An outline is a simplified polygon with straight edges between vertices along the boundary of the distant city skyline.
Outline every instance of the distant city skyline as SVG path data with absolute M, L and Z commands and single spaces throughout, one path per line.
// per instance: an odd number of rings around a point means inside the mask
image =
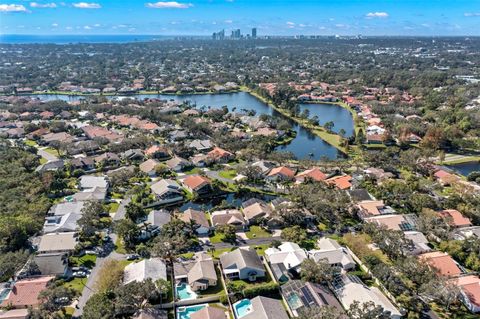
M 395 35 L 406 36 L 410 35 L 429 36 L 451 35 L 480 36 L 480 0 L 458 0 L 454 1 L 440 0 L 340 0 L 336 1 L 316 0 L 266 0 L 262 1 L 246 0 L 236 0 L 146 1 L 124 0 L 120 1 L 108 0 L 66 1 L 46 0 L 31 1 L 19 0 L 0 0 L 0 34 L 58 35 L 75 34 L 90 35 L 113 34 L 166 35 L 195 35 L 210 36 L 224 28 L 227 36 L 234 30 L 240 29 L 243 34 L 251 33 L 252 28 L 256 28 L 258 37 L 269 35 L 351 35 L 360 34 L 368 36 Z

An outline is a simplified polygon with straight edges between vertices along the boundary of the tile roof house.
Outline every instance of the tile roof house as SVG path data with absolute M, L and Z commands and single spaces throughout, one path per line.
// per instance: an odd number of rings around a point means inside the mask
M 419 255 L 418 258 L 422 261 L 426 262 L 430 267 L 437 271 L 439 275 L 450 277 L 455 276 L 462 274 L 462 271 L 454 260 L 448 253 L 440 252 L 431 252 Z
M 225 163 L 235 158 L 234 154 L 218 147 L 214 147 L 211 151 L 207 153 L 208 158 L 213 162 L 218 163 Z
M 230 225 L 234 226 L 239 230 L 244 229 L 246 223 L 242 213 L 238 210 L 234 209 L 225 210 L 215 211 L 211 213 L 211 219 L 213 227 L 216 227 L 220 225 Z
M 2 307 L 17 308 L 24 308 L 31 307 L 36 308 L 40 304 L 40 300 L 38 299 L 40 292 L 46 289 L 48 284 L 55 277 L 49 276 L 44 276 L 33 278 L 20 280 L 15 283 L 12 289 L 0 305 Z
M 158 309 L 152 308 L 148 308 L 144 309 L 140 309 L 137 313 L 133 315 L 132 319 L 168 319 L 168 312 L 165 310 Z
M 444 170 L 439 170 L 434 173 L 434 177 L 438 182 L 444 186 L 448 186 L 456 182 L 461 179 L 459 177 Z
M 402 215 L 392 214 L 390 215 L 381 215 L 368 218 L 365 219 L 365 222 L 374 223 L 379 226 L 391 230 L 395 230 L 408 231 L 415 230 L 416 226 L 416 216 L 413 214 L 409 215 L 409 214 Z
M 446 209 L 448 210 L 443 210 L 438 212 L 439 215 L 446 220 L 449 225 L 456 228 L 472 226 L 472 224 L 470 220 L 462 215 L 458 210 L 452 209 Z
M 157 204 L 175 203 L 183 200 L 183 191 L 180 185 L 176 181 L 168 179 L 163 179 L 150 186 L 151 190 L 155 195 Z
M 302 183 L 308 180 L 319 182 L 324 180 L 327 179 L 327 175 L 324 174 L 320 169 L 315 167 L 311 169 L 298 173 L 295 177 L 297 183 Z
M 65 232 L 63 233 L 49 233 L 41 236 L 39 244 L 37 249 L 38 253 L 69 253 L 73 251 L 78 243 L 78 239 L 75 232 Z
M 27 309 L 11 309 L 13 310 L 4 311 L 0 310 L 0 319 L 28 319 L 29 317 L 29 310 Z
M 145 155 L 151 158 L 159 159 L 160 160 L 164 160 L 170 158 L 170 154 L 169 150 L 165 147 L 157 145 L 154 145 L 145 150 Z
M 295 175 L 295 172 L 291 169 L 287 167 L 283 166 L 279 167 L 276 167 L 270 170 L 270 172 L 268 173 L 266 178 L 271 181 L 284 181 L 293 179 Z
M 342 275 L 337 277 L 333 285 L 335 288 L 335 293 L 345 309 L 349 309 L 352 304 L 357 301 L 361 304 L 367 302 L 372 302 L 376 305 L 380 306 L 384 309 L 384 313 L 388 315 L 391 318 L 398 319 L 402 318 L 402 314 L 400 312 L 377 287 L 368 287 L 362 283 L 358 277 L 349 275 Z
M 161 259 L 157 258 L 150 259 L 145 259 L 136 263 L 132 263 L 126 266 L 124 272 L 124 276 L 123 283 L 127 284 L 131 282 L 141 282 L 147 279 L 152 279 L 154 282 L 159 279 L 167 280 L 167 271 L 165 263 Z
M 278 281 L 283 282 L 288 281 L 291 275 L 298 275 L 300 272 L 300 267 L 303 260 L 308 259 L 307 254 L 304 249 L 300 248 L 298 244 L 290 242 L 285 242 L 277 248 L 269 248 L 265 251 L 265 255 L 271 266 L 273 272 Z
M 255 250 L 250 250 L 249 247 L 245 248 L 241 247 L 233 251 L 225 253 L 220 256 L 220 262 L 223 268 L 223 272 L 227 278 L 234 279 L 238 279 L 252 281 L 256 281 L 256 279 L 261 277 L 265 277 L 265 269 L 263 264 L 260 258 Z
M 93 158 L 83 157 L 78 157 L 80 158 L 75 158 L 70 161 L 70 164 L 73 169 L 80 169 L 86 171 L 92 170 L 95 169 L 95 162 Z
M 280 300 L 270 298 L 261 296 L 258 296 L 250 300 L 251 304 L 251 308 L 245 315 L 240 318 L 244 319 L 287 319 L 289 318 Z
M 195 312 L 194 312 L 190 315 L 190 319 L 228 319 L 228 316 L 226 311 L 220 308 L 216 307 L 208 306 L 207 304 L 207 306 Z
M 461 298 L 466 307 L 472 312 L 476 313 L 480 312 L 480 278 L 475 275 L 470 275 L 466 276 L 458 277 L 452 281 L 461 289 Z
M 213 145 L 210 140 L 200 140 L 196 139 L 198 140 L 194 140 L 187 145 L 191 148 L 193 148 L 197 150 L 197 151 L 204 152 L 210 151 L 213 147 Z
M 197 210 L 190 208 L 181 213 L 179 219 L 183 221 L 188 224 L 193 220 L 198 227 L 196 230 L 196 233 L 201 236 L 202 235 L 208 235 L 210 232 L 210 227 L 206 214 L 202 211 Z
M 338 244 L 338 242 L 334 240 L 329 238 L 324 237 L 318 240 L 317 245 L 318 249 L 308 251 L 308 257 L 318 262 L 323 260 L 328 262 L 332 266 L 336 267 L 340 267 L 345 270 L 355 269 L 356 264 L 352 257 L 346 249 Z
M 385 205 L 383 201 L 373 200 L 365 200 L 356 204 L 356 208 L 358 209 L 357 215 L 363 220 L 370 217 L 388 214 L 393 214 L 396 212 L 390 207 Z
M 188 161 L 187 160 L 177 156 L 175 156 L 165 162 L 166 165 L 172 170 L 176 172 L 179 172 L 183 170 L 188 167 L 193 166 L 193 164 Z
M 210 179 L 206 177 L 198 175 L 190 175 L 182 181 L 183 184 L 190 192 L 200 194 L 198 195 L 208 193 L 212 190 L 211 183 Z
M 352 177 L 349 175 L 345 175 L 343 176 L 336 176 L 325 180 L 328 185 L 332 185 L 336 187 L 341 190 L 345 190 L 350 189 L 352 185 L 351 183 Z
M 193 291 L 205 290 L 212 286 L 216 286 L 218 280 L 213 259 L 205 252 L 195 253 L 194 260 L 174 264 L 174 276 L 176 281 L 183 282 L 181 281 L 187 282 L 190 287 Z
M 243 212 L 247 221 L 251 224 L 259 221 L 264 218 L 268 218 L 272 212 L 272 209 L 266 203 L 259 201 L 252 203 L 249 205 L 243 207 Z

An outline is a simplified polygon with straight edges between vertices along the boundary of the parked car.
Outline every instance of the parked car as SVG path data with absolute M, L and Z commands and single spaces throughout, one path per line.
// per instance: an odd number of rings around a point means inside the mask
M 125 258 L 129 261 L 136 260 L 140 258 L 140 256 L 136 254 L 131 254 L 133 255 L 129 255 Z
M 83 278 L 87 277 L 87 273 L 83 271 L 77 271 L 79 272 L 75 272 L 71 275 L 73 275 L 73 277 L 78 278 Z

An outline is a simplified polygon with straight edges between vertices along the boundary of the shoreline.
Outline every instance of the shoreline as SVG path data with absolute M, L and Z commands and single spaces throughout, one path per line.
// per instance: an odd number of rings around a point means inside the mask
M 31 93 L 7 94 L 0 94 L 0 96 L 16 96 L 20 97 L 25 96 L 48 95 L 56 96 L 55 95 L 78 97 L 76 96 L 93 97 L 102 97 L 100 96 L 110 97 L 114 96 L 125 97 L 143 95 L 168 95 L 173 96 L 196 95 L 200 95 L 223 94 L 230 94 L 243 92 L 243 90 L 239 89 L 237 90 L 218 92 L 211 91 L 201 92 L 181 93 L 177 92 L 173 93 L 165 93 L 153 91 L 141 91 L 134 93 L 117 93 L 119 92 L 111 93 L 87 93 L 77 92 L 55 91 L 50 91 L 46 92 L 40 91 L 35 91 Z

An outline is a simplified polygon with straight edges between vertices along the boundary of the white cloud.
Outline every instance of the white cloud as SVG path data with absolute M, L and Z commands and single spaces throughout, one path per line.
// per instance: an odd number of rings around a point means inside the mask
M 229 24 L 233 23 L 233 20 L 227 19 L 229 20 L 225 20 L 224 23 Z
M 480 12 L 467 12 L 463 14 L 465 15 L 463 16 L 468 17 L 480 17 Z
M 370 12 L 366 14 L 366 17 L 369 18 L 385 18 L 389 17 L 389 14 L 386 12 Z
M 100 27 L 102 25 L 98 23 L 97 23 L 92 26 L 96 27 Z
M 70 26 L 65 27 L 66 30 L 70 30 L 74 29 Z
M 0 4 L 0 12 L 25 12 L 27 11 L 25 7 L 26 6 L 14 4 Z
M 45 4 L 34 2 L 30 2 L 30 7 L 37 8 L 55 8 L 57 7 L 56 3 L 45 3 Z
M 80 2 L 78 3 L 73 3 L 73 5 L 75 8 L 86 9 L 97 9 L 101 8 L 101 5 L 97 3 L 90 3 L 84 2 Z
M 57 23 L 52 23 L 52 27 L 57 27 L 60 25 Z
M 181 3 L 174 1 L 168 1 L 164 2 L 160 1 L 161 2 L 151 3 L 146 3 L 145 6 L 149 8 L 163 9 L 170 8 L 180 9 L 184 9 L 188 8 L 193 7 L 193 4 L 189 3 Z
M 86 30 L 90 30 L 93 28 L 88 25 L 85 25 L 83 28 Z

